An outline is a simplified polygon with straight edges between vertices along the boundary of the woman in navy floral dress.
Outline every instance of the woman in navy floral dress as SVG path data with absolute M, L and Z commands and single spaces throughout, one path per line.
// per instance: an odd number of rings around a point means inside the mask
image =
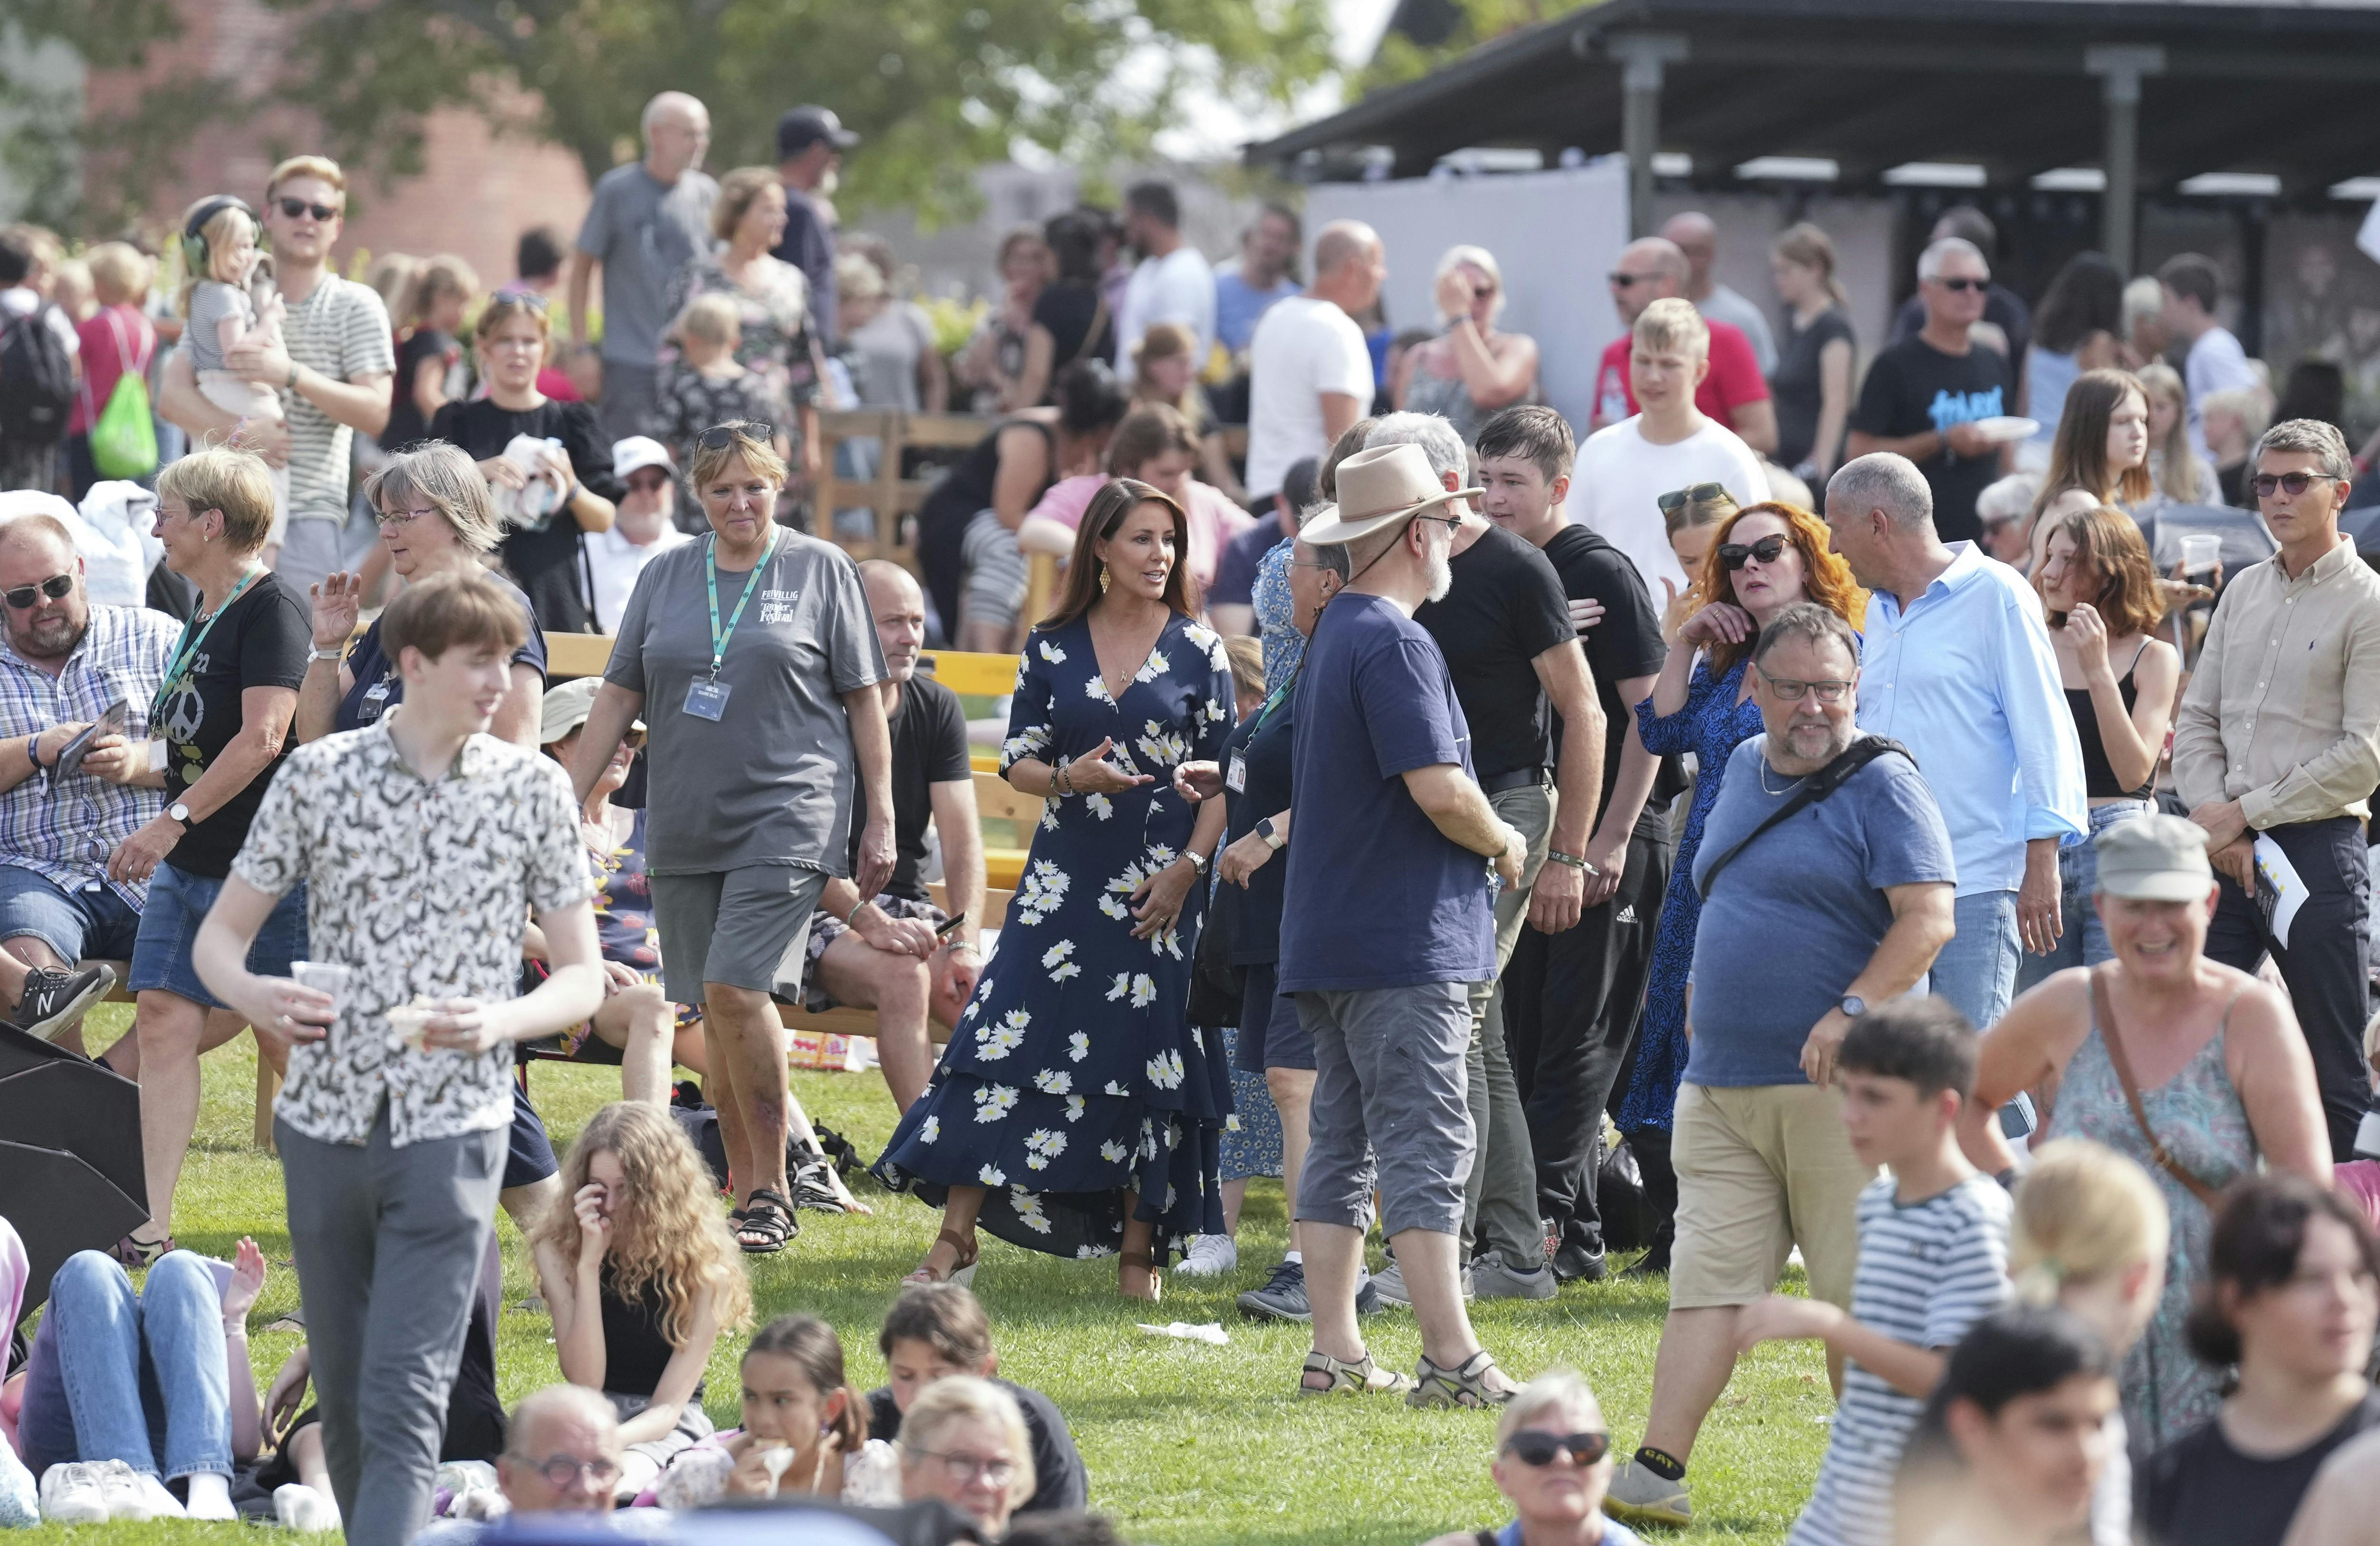
M 1001 759 L 1013 786 L 1048 801 L 1001 937 L 926 1091 L 900 1123 L 876 1173 L 943 1205 L 944 1229 L 913 1280 L 942 1281 L 974 1264 L 977 1223 L 1005 1240 L 1055 1254 L 1088 1257 L 1121 1250 L 1120 1286 L 1129 1297 L 1157 1298 L 1160 1238 L 1221 1232 L 1219 1134 L 1232 1109 L 1227 1061 L 1186 1019 L 1187 993 L 1206 871 L 1224 825 L 1221 801 L 1193 807 L 1172 786 L 1179 763 L 1218 758 L 1232 727 L 1232 682 L 1220 638 L 1198 622 L 1184 568 L 1187 519 L 1175 502 L 1147 484 L 1118 478 L 1095 496 L 1080 524 L 1061 603 L 1027 640 Z
M 1736 745 L 1764 731 L 1759 710 L 1750 700 L 1749 657 L 1761 627 L 1786 607 L 1808 599 L 1827 605 L 1857 629 L 1864 620 L 1866 595 L 1830 547 L 1824 524 L 1807 511 L 1767 501 L 1728 515 L 1716 533 L 1693 593 L 1709 599 L 1683 623 L 1650 698 L 1635 707 L 1643 745 L 1656 755 L 1696 755 L 1697 779 L 1660 914 L 1637 1051 L 1616 1125 L 1629 1140 L 1662 1222 L 1647 1267 L 1666 1267 L 1676 1183 L 1667 1156 L 1676 1096 L 1687 1055 L 1686 993 L 1701 906 L 1691 877 L 1707 816 L 1720 791 L 1722 774 Z

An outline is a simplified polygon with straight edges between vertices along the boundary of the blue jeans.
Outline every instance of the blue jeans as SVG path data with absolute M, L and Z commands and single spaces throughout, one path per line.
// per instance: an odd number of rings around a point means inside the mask
M 2093 901 L 2095 890 L 2095 839 L 2103 829 L 2151 812 L 2147 802 L 2122 801 L 2091 808 L 2085 840 L 2063 846 L 2059 851 L 2061 934 L 2056 947 L 2047 956 L 2022 955 L 2018 975 L 2017 993 L 2025 992 L 2059 970 L 2092 965 L 2112 959 L 2113 952 Z
M 225 884 L 223 879 L 195 876 L 168 863 L 160 863 L 152 876 L 130 960 L 128 988 L 134 993 L 161 988 L 209 1009 L 226 1008 L 205 988 L 196 972 L 192 957 L 196 936 Z M 246 963 L 250 972 L 272 977 L 288 977 L 291 960 L 307 957 L 308 933 L 306 889 L 301 882 L 284 896 L 270 913 L 249 951 Z
M 0 865 L 0 940 L 25 937 L 36 938 L 69 966 L 86 957 L 128 959 L 133 950 L 140 914 L 105 884 L 96 882 L 69 892 L 30 869 L 17 865 Z
M 65 1400 L 44 1397 L 49 1382 L 30 1379 L 19 1435 L 28 1467 L 38 1471 L 67 1461 L 124 1461 L 136 1471 L 172 1480 L 198 1473 L 232 1474 L 228 1375 L 218 1278 L 209 1260 L 191 1251 L 170 1252 L 148 1271 L 144 1291 L 136 1291 L 123 1267 L 101 1252 L 86 1250 L 69 1258 L 54 1277 L 44 1329 L 54 1328 L 57 1383 Z
M 1957 897 L 1954 906 L 1955 937 L 1942 947 L 1931 968 L 1930 990 L 1958 1009 L 1980 1033 L 2003 1015 L 2014 994 L 2021 951 L 2015 890 L 1995 890 Z

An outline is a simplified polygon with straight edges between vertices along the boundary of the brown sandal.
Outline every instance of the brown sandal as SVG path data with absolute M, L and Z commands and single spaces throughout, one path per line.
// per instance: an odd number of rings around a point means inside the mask
M 937 1275 L 929 1264 L 922 1264 L 905 1278 L 905 1284 L 933 1284 L 950 1282 L 971 1286 L 979 1257 L 979 1245 L 972 1234 L 963 1236 L 946 1227 L 938 1232 L 936 1244 L 949 1243 L 956 1258 L 948 1273 Z
M 1162 1288 L 1162 1275 L 1152 1254 L 1147 1251 L 1127 1251 L 1121 1254 L 1119 1260 L 1119 1291 L 1123 1297 L 1154 1304 L 1161 1301 Z M 1133 1294 L 1123 1286 L 1123 1274 L 1136 1269 L 1147 1273 L 1148 1291 L 1145 1296 Z

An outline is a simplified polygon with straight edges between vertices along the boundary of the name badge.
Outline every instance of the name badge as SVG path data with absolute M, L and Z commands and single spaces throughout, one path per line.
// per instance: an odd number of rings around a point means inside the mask
M 152 739 L 147 744 L 148 765 L 150 771 L 163 772 L 167 766 L 168 753 L 167 743 L 163 737 Z
M 367 689 L 359 704 L 358 719 L 367 723 L 376 720 L 382 711 L 392 692 L 392 682 L 385 676 Z
M 688 715 L 714 722 L 721 721 L 731 690 L 728 685 L 706 679 L 698 679 L 689 682 L 684 710 Z
M 1246 771 L 1244 755 L 1235 752 L 1230 759 L 1225 775 L 1225 787 L 1234 792 L 1244 791 L 1245 785 Z

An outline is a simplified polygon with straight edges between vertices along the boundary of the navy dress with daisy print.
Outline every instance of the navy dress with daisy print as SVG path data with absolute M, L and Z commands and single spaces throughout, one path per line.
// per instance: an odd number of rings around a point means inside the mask
M 1090 1257 L 1118 1249 L 1127 1190 L 1162 1238 L 1221 1232 L 1219 1133 L 1232 1108 L 1226 1055 L 1186 1019 L 1192 960 L 1206 887 L 1193 884 L 1174 928 L 1154 941 L 1133 938 L 1132 892 L 1181 854 L 1197 813 L 1172 786 L 1179 763 L 1219 759 L 1232 726 L 1232 683 L 1220 638 L 1206 626 L 1177 613 L 1118 698 L 1100 676 L 1087 619 L 1033 632 L 1023 653 L 1001 768 L 1029 755 L 1053 765 L 1112 740 L 1111 762 L 1152 780 L 1126 791 L 1048 800 L 997 946 L 924 1093 L 902 1120 L 876 1169 L 880 1178 L 939 1206 L 949 1185 L 986 1187 L 980 1227 L 1008 1241 L 1057 1255 Z

